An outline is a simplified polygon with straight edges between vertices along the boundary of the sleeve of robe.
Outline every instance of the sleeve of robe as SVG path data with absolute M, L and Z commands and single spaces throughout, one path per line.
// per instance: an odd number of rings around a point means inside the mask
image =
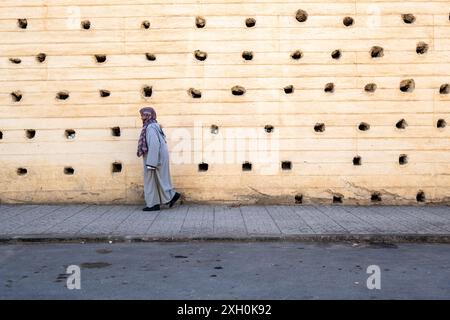
M 146 132 L 146 137 L 148 149 L 147 159 L 145 164 L 151 166 L 155 167 L 159 165 L 160 161 L 159 162 L 160 152 L 160 143 L 159 138 L 155 129 L 154 127 L 148 126 Z

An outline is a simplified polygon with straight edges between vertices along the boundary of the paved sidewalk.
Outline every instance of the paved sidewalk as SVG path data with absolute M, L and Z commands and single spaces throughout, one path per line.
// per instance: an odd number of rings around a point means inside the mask
M 0 240 L 4 242 L 17 241 L 77 241 L 81 240 L 92 241 L 104 240 L 125 241 L 131 240 L 138 241 L 204 239 L 270 239 L 338 241 L 356 241 L 360 240 L 375 241 L 407 241 L 450 242 L 450 206 L 274 206 L 243 206 L 231 207 L 223 205 L 205 205 L 185 204 L 155 212 L 142 212 L 142 206 L 118 205 L 0 205 Z

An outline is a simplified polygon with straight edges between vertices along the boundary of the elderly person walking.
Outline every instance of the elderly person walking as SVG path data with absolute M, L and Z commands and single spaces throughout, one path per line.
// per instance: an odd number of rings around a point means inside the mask
M 180 197 L 180 193 L 176 192 L 172 186 L 169 168 L 169 155 L 164 132 L 157 122 L 156 117 L 156 113 L 154 109 L 150 107 L 145 107 L 140 110 L 141 118 L 143 122 L 143 127 L 139 139 L 137 154 L 138 158 L 143 155 L 144 173 L 144 194 L 146 206 L 142 211 L 156 211 L 160 210 L 160 204 L 168 204 L 171 208 Z

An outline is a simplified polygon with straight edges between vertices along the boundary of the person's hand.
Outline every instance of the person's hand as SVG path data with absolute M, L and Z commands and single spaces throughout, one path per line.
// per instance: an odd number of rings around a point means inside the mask
M 156 168 L 156 167 L 148 165 L 147 166 L 146 165 L 147 169 L 151 170 L 155 170 Z

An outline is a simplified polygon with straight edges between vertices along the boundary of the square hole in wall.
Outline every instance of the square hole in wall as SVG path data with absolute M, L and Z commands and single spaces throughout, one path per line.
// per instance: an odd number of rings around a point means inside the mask
M 371 202 L 380 202 L 382 201 L 381 196 L 382 195 L 378 192 L 373 192 L 371 195 Z
M 21 18 L 17 19 L 17 26 L 21 29 L 27 29 L 28 25 L 28 20 L 25 18 Z
M 44 63 L 46 61 L 47 55 L 44 53 L 40 53 L 36 55 L 36 61 L 40 63 Z
M 67 175 L 72 175 L 74 174 L 74 170 L 73 167 L 65 167 L 64 170 L 64 174 Z
M 143 97 L 148 98 L 146 97 L 151 97 L 153 92 L 152 86 L 144 86 L 142 89 L 142 93 Z
M 299 194 L 295 195 L 294 199 L 296 204 L 302 204 L 303 202 L 303 196 L 302 194 Z
M 19 102 L 21 101 L 23 96 L 21 91 L 15 91 L 11 93 L 11 97 L 14 103 L 15 102 Z
M 56 99 L 59 100 L 65 100 L 69 99 L 70 95 L 68 91 L 61 91 L 56 94 Z
M 219 132 L 219 127 L 216 125 L 211 125 L 210 130 L 211 134 L 218 134 Z
M 272 133 L 274 130 L 274 126 L 270 125 L 266 125 L 264 128 L 265 132 L 270 133 Z
M 99 91 L 100 97 L 105 98 L 105 97 L 109 97 L 111 94 L 112 93 L 108 90 L 105 90 L 103 89 Z
M 201 162 L 203 163 L 198 164 L 198 171 L 203 172 L 208 171 L 209 165 L 207 163 Z
M 242 165 L 242 171 L 251 171 L 252 169 L 252 163 L 248 162 L 244 162 Z
M 27 174 L 27 169 L 23 167 L 19 167 L 21 168 L 18 168 L 16 172 L 18 176 L 19 175 L 22 176 Z
M 156 58 L 155 54 L 151 53 L 146 53 L 145 56 L 146 54 L 146 59 L 149 61 L 155 61 L 156 59 Z
M 91 22 L 88 20 L 82 20 L 80 24 L 82 29 L 87 30 L 89 30 L 91 27 Z
M 314 131 L 317 132 L 324 132 L 325 130 L 325 124 L 323 123 L 316 123 L 314 127 Z
M 197 60 L 202 61 L 206 60 L 208 55 L 207 54 L 206 52 L 199 50 L 195 50 L 194 55 Z
M 120 127 L 113 127 L 112 129 L 111 127 L 111 132 L 112 136 L 119 137 L 121 136 L 121 131 Z
M 416 201 L 419 202 L 425 202 L 426 200 L 425 193 L 423 191 L 419 190 L 416 195 Z
M 65 137 L 68 139 L 74 139 L 76 135 L 76 134 L 75 130 L 71 129 L 66 129 L 65 132 Z
M 333 195 L 332 203 L 336 204 L 343 203 L 343 196 L 339 194 L 334 194 L 336 195 Z
M 401 154 L 399 157 L 399 164 L 402 165 L 406 165 L 408 162 L 408 156 L 405 154 Z
M 353 165 L 356 166 L 360 166 L 362 164 L 361 157 L 359 156 L 355 156 L 353 159 Z
M 36 130 L 32 129 L 27 129 L 26 132 L 26 137 L 29 139 L 33 139 L 36 135 Z
M 436 122 L 436 127 L 442 129 L 444 129 L 447 125 L 446 121 L 444 120 L 446 119 L 438 119 L 437 124 Z
M 281 169 L 284 170 L 290 170 L 292 169 L 292 165 L 291 161 L 282 161 L 281 164 Z
M 204 28 L 206 25 L 206 19 L 200 16 L 197 16 L 195 20 L 195 24 L 197 28 Z
M 119 162 L 116 162 L 112 163 L 112 172 L 114 173 L 118 173 L 122 171 L 122 164 Z
M 100 64 L 105 63 L 107 59 L 107 56 L 102 54 L 96 54 L 95 57 L 96 62 Z

